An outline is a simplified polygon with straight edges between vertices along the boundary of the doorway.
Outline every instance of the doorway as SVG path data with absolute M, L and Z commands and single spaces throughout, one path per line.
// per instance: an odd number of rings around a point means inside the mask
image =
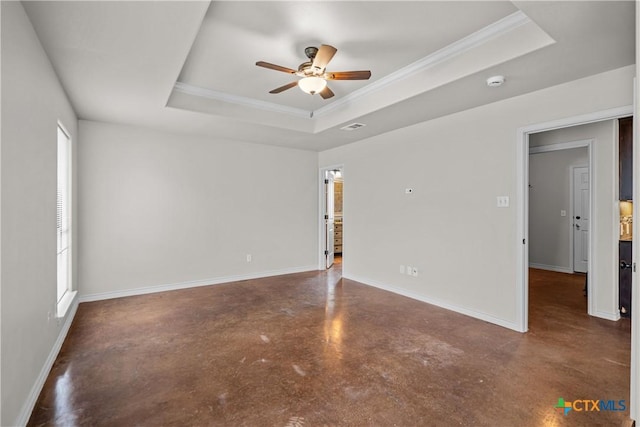
M 529 253 L 529 190 L 528 185 L 530 136 L 535 133 L 610 120 L 615 121 L 633 114 L 634 106 L 627 106 L 519 128 L 517 133 L 517 209 L 518 238 L 516 244 L 517 279 L 516 277 L 518 330 L 525 333 L 528 329 Z M 590 213 L 590 243 L 587 263 L 589 272 L 588 291 L 593 296 L 593 280 L 618 283 L 615 279 L 618 268 L 613 249 L 618 238 L 619 218 L 613 218 L 620 214 L 611 209 L 616 197 L 613 193 L 608 201 L 609 196 L 598 199 L 599 209 L 592 209 Z M 636 418 L 638 413 L 638 385 L 637 332 L 633 332 L 631 341 L 631 395 L 630 414 L 632 419 Z M 594 182 L 598 183 L 600 190 L 604 189 L 613 192 L 614 184 L 598 182 L 602 180 L 616 182 L 617 170 L 610 169 L 616 162 L 616 155 L 598 159 L 601 168 L 603 160 L 606 173 L 599 174 L 597 180 L 592 176 L 601 169 L 591 168 L 590 181 L 592 194 Z M 611 320 L 619 320 L 619 315 L 608 317 L 608 313 L 594 312 L 593 298 L 589 300 L 589 314 Z M 590 149 L 590 161 L 599 157 Z M 633 304 L 638 305 L 638 294 L 633 296 Z M 603 209 L 600 203 L 605 203 L 612 202 Z M 603 216 L 606 221 L 596 217 L 594 213 Z M 639 214 L 634 209 L 634 218 Z M 634 140 L 634 145 L 638 146 L 638 140 Z M 611 299 L 611 294 L 603 297 Z M 599 231 L 593 232 L 597 225 Z M 596 204 L 592 197 L 591 204 Z M 638 175 L 634 171 L 634 179 Z M 640 192 L 635 188 L 636 195 Z M 611 218 L 610 225 L 608 219 L 609 215 Z M 593 236 L 598 236 L 597 242 Z
M 572 274 L 576 272 L 586 273 L 588 269 L 590 200 L 590 193 L 589 154 L 593 140 L 562 141 L 563 134 L 550 131 L 530 135 L 528 192 L 529 198 L 529 267 L 546 270 Z M 574 187 L 579 184 L 579 191 Z
M 593 126 L 582 126 L 559 131 L 549 131 L 531 134 L 529 138 L 529 237 L 529 258 L 530 278 L 528 295 L 531 313 L 537 313 L 547 297 L 546 293 L 563 296 L 555 302 L 560 309 L 579 308 L 583 313 L 588 311 L 590 294 L 586 290 L 586 275 L 588 268 L 590 232 L 588 227 L 591 209 L 590 154 L 593 139 L 567 141 L 568 135 L 589 135 L 594 131 Z M 566 293 L 570 283 L 572 291 Z
M 335 265 L 341 265 L 343 254 L 343 226 L 344 222 L 343 203 L 343 193 L 344 177 L 343 166 L 338 166 L 323 168 L 320 171 L 320 219 L 319 234 L 320 250 L 319 269 L 328 269 Z
M 342 265 L 343 245 L 343 190 L 344 178 L 341 169 L 337 169 L 333 171 L 334 173 L 334 182 L 333 186 L 334 190 L 334 234 L 333 238 L 334 264 Z
M 628 106 L 526 127 L 518 129 L 517 157 L 521 162 L 517 168 L 517 215 L 519 238 L 516 242 L 517 282 L 517 302 L 518 330 L 525 333 L 528 329 L 528 296 L 530 237 L 529 230 L 529 159 L 530 139 L 532 135 L 552 130 L 568 130 L 579 126 L 611 122 L 611 129 L 607 132 L 599 132 L 589 152 L 590 174 L 589 178 L 591 191 L 596 197 L 591 198 L 592 210 L 590 214 L 589 242 L 587 266 L 588 272 L 587 291 L 589 296 L 588 311 L 589 315 L 617 321 L 620 317 L 613 287 L 617 284 L 618 265 L 614 258 L 618 236 L 618 215 L 613 208 L 617 196 L 614 191 L 618 171 L 614 170 L 615 160 L 613 121 L 618 118 L 629 116 L 633 110 L 632 106 Z M 594 189 L 594 183 L 598 183 L 598 187 Z M 586 139 L 585 137 L 572 140 Z

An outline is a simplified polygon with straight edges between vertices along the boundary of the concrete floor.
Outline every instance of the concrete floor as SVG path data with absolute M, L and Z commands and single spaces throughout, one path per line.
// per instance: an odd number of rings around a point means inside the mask
M 562 396 L 567 402 L 580 399 L 629 400 L 630 320 L 614 322 L 588 317 L 582 289 L 585 277 L 532 270 L 530 284 L 530 332 L 521 334 L 439 308 L 340 278 L 340 264 L 327 272 L 313 272 L 81 304 L 74 323 L 39 398 L 28 425 L 59 425 L 158 426 L 162 425 L 277 426 L 619 426 L 628 415 L 628 411 L 569 412 L 566 416 L 554 407 Z

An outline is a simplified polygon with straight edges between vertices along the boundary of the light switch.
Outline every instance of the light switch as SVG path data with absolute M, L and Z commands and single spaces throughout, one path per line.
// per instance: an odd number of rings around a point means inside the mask
M 509 207 L 509 197 L 507 196 L 498 196 L 497 199 L 497 207 Z
M 561 210 L 560 213 L 561 217 L 566 217 L 567 213 L 566 214 L 566 210 Z

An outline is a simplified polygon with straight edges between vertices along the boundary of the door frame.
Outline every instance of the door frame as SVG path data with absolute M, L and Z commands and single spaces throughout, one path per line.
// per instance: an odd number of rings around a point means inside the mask
M 345 174 L 345 169 L 343 164 L 338 164 L 336 165 L 327 166 L 319 168 L 318 177 L 318 196 L 319 204 L 318 202 L 319 209 L 317 219 L 318 217 L 318 241 L 319 245 L 318 256 L 318 270 L 326 270 L 324 250 L 327 250 L 325 235 L 325 224 L 324 215 L 326 207 L 326 203 L 324 189 L 324 179 L 326 172 L 335 170 L 340 168 L 343 178 Z M 343 223 L 344 221 L 344 209 L 343 207 Z M 343 259 L 343 265 L 344 263 L 344 257 Z
M 630 386 L 630 418 L 640 422 L 640 387 L 639 383 L 640 365 L 640 315 L 640 293 L 638 289 L 639 278 L 636 269 L 636 264 L 640 263 L 640 226 L 633 227 L 632 246 L 632 289 L 637 291 L 632 293 L 632 313 L 636 312 L 636 316 L 632 316 L 631 335 L 631 358 L 630 369 L 631 373 Z M 633 197 L 636 201 L 633 207 L 633 222 L 640 225 L 640 168 L 637 166 L 633 168 Z M 633 125 L 633 165 L 640 165 L 640 140 L 639 136 L 640 124 L 634 109 L 633 116 L 634 116 Z M 637 78 L 634 78 L 634 108 L 639 100 L 638 91 L 639 91 Z M 638 22 L 640 22 L 640 8 L 636 7 L 636 25 L 638 30 Z M 640 39 L 640 32 L 637 32 L 636 40 Z
M 528 188 L 529 168 L 529 134 L 536 133 L 620 118 L 633 114 L 633 105 L 623 107 L 531 125 L 523 127 L 517 129 L 517 139 L 516 150 L 517 154 L 516 177 L 517 181 L 516 190 L 517 223 L 518 237 L 516 241 L 516 280 L 517 298 L 516 311 L 518 330 L 525 333 L 528 329 L 528 286 L 529 282 L 528 265 L 529 252 L 528 248 L 529 206 Z M 595 264 L 593 257 L 593 249 L 596 243 L 591 239 L 589 249 L 589 268 L 590 276 L 594 278 Z M 596 221 L 591 208 L 590 216 L 591 220 L 590 237 L 595 235 Z M 595 182 L 594 178 L 595 172 L 592 166 L 590 170 L 590 185 Z M 592 160 L 592 150 L 589 150 L 589 162 L 591 166 Z M 593 280 L 589 280 L 589 291 L 593 285 Z M 592 314 L 592 310 L 591 297 L 590 301 L 589 314 Z M 592 208 L 596 199 L 591 199 Z M 593 184 L 589 190 L 593 192 Z M 612 223 L 612 232 L 615 225 Z
M 634 79 L 634 104 L 622 107 L 521 127 L 517 129 L 516 142 L 516 178 L 517 238 L 515 243 L 516 247 L 516 287 L 517 291 L 516 318 L 519 332 L 524 332 L 528 331 L 528 286 L 529 282 L 528 267 L 528 218 L 529 134 L 602 121 L 616 119 L 632 115 L 634 116 L 634 162 L 640 163 L 640 143 L 637 133 L 639 124 L 634 114 L 636 83 Z M 640 352 L 638 339 L 640 332 L 640 316 L 635 315 L 632 319 L 631 345 L 630 388 L 630 415 L 631 419 L 637 420 L 640 414 L 640 397 L 638 373 L 640 369 Z M 633 263 L 638 259 L 638 251 L 640 247 L 640 233 L 638 227 L 634 227 L 633 251 Z M 633 292 L 632 297 L 632 310 L 640 314 L 640 292 Z M 634 206 L 634 222 L 640 217 L 640 207 L 637 202 Z M 634 168 L 634 183 L 638 183 L 640 178 L 639 168 Z M 640 199 L 640 185 L 634 185 L 634 197 Z M 632 277 L 632 288 L 636 287 L 638 280 L 636 271 Z M 595 218 L 591 215 L 592 223 L 589 230 L 594 231 Z M 589 268 L 593 265 L 593 258 L 590 253 Z M 596 242 L 590 241 L 591 252 Z M 590 179 L 593 184 L 593 168 Z M 590 205 L 594 205 L 593 198 Z

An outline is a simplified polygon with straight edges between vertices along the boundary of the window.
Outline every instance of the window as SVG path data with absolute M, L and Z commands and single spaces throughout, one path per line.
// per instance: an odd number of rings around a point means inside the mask
M 71 142 L 69 134 L 64 129 L 61 125 L 58 125 L 57 132 L 57 226 L 57 304 L 57 317 L 63 317 L 71 304 L 75 293 L 71 289 L 71 211 Z

